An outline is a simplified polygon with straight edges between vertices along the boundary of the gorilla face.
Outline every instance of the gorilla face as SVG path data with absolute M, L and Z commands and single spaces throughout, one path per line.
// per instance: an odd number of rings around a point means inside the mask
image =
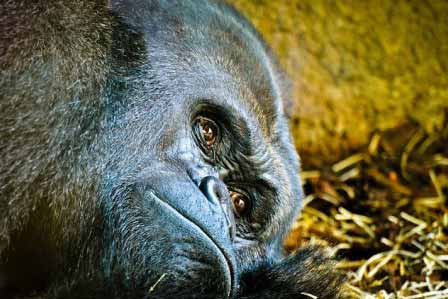
M 302 193 L 298 177 L 299 163 L 292 144 L 282 102 L 288 97 L 283 78 L 266 47 L 251 26 L 232 9 L 219 2 L 202 0 L 166 1 L 162 0 L 110 1 L 109 6 L 89 0 L 33 3 L 19 0 L 0 5 L 6 12 L 0 23 L 8 34 L 0 34 L 0 59 L 5 67 L 0 84 L 0 294 L 62 298 L 274 298 L 306 297 L 304 293 L 333 298 L 339 282 L 323 256 L 309 248 L 288 257 L 283 256 L 282 241 L 299 208 Z M 38 22 L 30 28 L 27 22 Z M 3 49 L 7 43 L 14 47 Z
M 301 193 L 298 175 L 298 162 L 290 137 L 281 102 L 285 95 L 276 70 L 263 45 L 249 27 L 226 8 L 207 5 L 195 5 L 193 12 L 190 4 L 181 1 L 172 7 L 152 7 L 147 11 L 129 6 L 116 8 L 121 22 L 116 29 L 120 35 L 129 36 L 129 32 L 135 32 L 132 46 L 126 39 L 116 39 L 115 52 L 115 75 L 111 101 L 117 105 L 106 117 L 115 121 L 101 133 L 107 151 L 104 172 L 104 208 L 111 240 L 114 240 L 107 266 L 132 270 L 133 279 L 146 280 L 150 275 L 152 284 L 164 274 L 156 289 L 171 290 L 177 294 L 184 286 L 180 281 L 190 286 L 192 280 L 198 282 L 199 287 L 225 297 L 237 291 L 239 275 L 254 267 L 261 257 L 278 255 L 283 237 L 293 216 L 297 213 Z M 173 279 L 177 282 L 174 286 L 166 287 Z M 138 39 L 139 53 L 135 52 L 136 39 Z

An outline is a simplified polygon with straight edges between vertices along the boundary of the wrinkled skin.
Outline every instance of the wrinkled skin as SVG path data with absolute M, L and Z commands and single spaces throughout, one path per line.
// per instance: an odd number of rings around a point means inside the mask
M 252 27 L 232 9 L 220 2 L 200 0 L 172 1 L 150 0 L 98 2 L 90 1 L 21 1 L 2 2 L 0 59 L 2 65 L 0 127 L 0 295 L 12 297 L 79 298 L 306 298 L 310 293 L 325 299 L 336 297 L 339 281 L 328 259 L 318 250 L 307 248 L 287 257 L 283 254 L 282 241 L 299 209 L 302 193 L 298 176 L 299 162 L 292 144 L 283 104 L 288 98 L 285 80 L 268 50 Z M 211 131 L 210 145 L 203 140 Z

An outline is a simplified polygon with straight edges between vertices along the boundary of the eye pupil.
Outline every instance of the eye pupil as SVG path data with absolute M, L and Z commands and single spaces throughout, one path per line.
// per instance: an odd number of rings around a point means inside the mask
M 213 140 L 214 136 L 214 132 L 213 131 L 211 127 L 210 129 L 210 127 L 206 125 L 202 127 L 202 132 L 206 141 L 208 141 L 208 142 Z
M 210 120 L 204 119 L 200 119 L 198 124 L 200 129 L 200 133 L 202 138 L 206 145 L 210 147 L 211 146 L 216 142 L 217 130 L 215 126 Z
M 233 208 L 237 215 L 240 216 L 245 213 L 246 209 L 247 209 L 248 203 L 247 204 L 248 199 L 243 195 L 237 192 L 232 191 L 230 194 L 231 199 Z

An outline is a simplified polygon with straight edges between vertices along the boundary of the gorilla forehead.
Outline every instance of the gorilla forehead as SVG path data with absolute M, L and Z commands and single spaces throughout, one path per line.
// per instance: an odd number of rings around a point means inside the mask
M 257 118 L 266 136 L 270 135 L 269 129 L 275 121 L 282 108 L 280 99 L 284 96 L 284 88 L 279 86 L 278 71 L 266 48 L 250 25 L 234 11 L 221 3 L 198 0 L 192 1 L 138 1 L 124 4 L 120 2 L 113 4 L 113 9 L 119 17 L 126 32 L 123 36 L 129 36 L 129 32 L 133 32 L 133 41 L 119 38 L 114 40 L 119 44 L 114 47 L 119 55 L 115 59 L 126 66 L 133 64 L 140 70 L 134 80 L 140 84 L 145 84 L 147 93 L 143 95 L 145 99 L 181 102 L 190 97 L 212 99 L 232 105 L 232 101 L 238 101 L 237 107 L 241 107 L 241 99 L 243 99 L 247 109 Z M 136 45 L 135 36 L 139 36 L 140 44 Z M 156 85 L 158 90 L 152 90 Z

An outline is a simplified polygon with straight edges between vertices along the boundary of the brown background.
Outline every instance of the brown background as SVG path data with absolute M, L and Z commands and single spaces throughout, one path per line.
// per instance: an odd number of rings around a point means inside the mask
M 440 0 L 391 1 L 383 0 L 376 1 L 256 0 L 228 0 L 251 20 L 280 58 L 281 63 L 293 81 L 294 93 L 294 105 L 290 112 L 293 116 L 291 124 L 296 144 L 304 160 L 317 156 L 321 160 L 333 161 L 368 142 L 373 132 L 386 130 L 410 124 L 419 125 L 429 132 L 440 129 L 445 121 L 448 103 L 448 1 Z

